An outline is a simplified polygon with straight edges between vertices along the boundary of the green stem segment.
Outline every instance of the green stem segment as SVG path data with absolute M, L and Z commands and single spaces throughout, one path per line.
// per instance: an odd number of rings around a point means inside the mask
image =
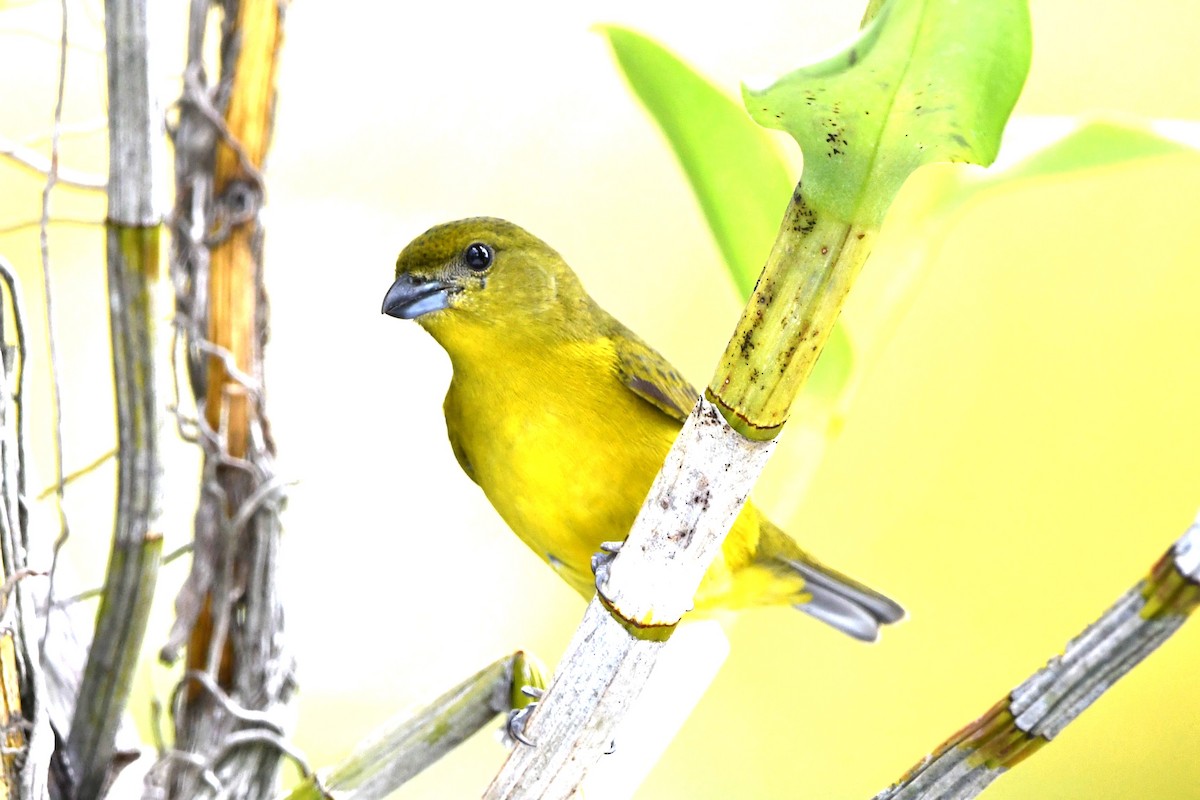
M 148 0 L 105 0 L 109 149 L 107 269 L 118 450 L 117 500 L 110 556 L 92 644 L 84 670 L 67 743 L 76 800 L 100 798 L 114 770 L 115 740 L 125 712 L 145 632 L 161 557 L 162 539 L 158 528 L 161 462 L 158 440 L 158 398 L 155 375 L 156 311 L 153 292 L 159 278 L 161 213 L 155 200 L 162 129 L 161 112 L 154 107 L 150 85 L 152 70 Z
M 85 669 L 68 744 L 79 779 L 78 796 L 84 800 L 99 797 L 108 777 L 116 738 L 132 686 L 155 587 L 162 546 L 161 534 L 154 530 L 159 513 L 159 474 L 161 470 L 157 441 L 157 397 L 154 366 L 155 318 L 152 288 L 158 277 L 160 228 L 108 224 L 109 287 L 118 438 L 118 495 L 112 547 L 96 625 L 96 632 Z
M 819 214 L 808 205 L 799 185 L 789 204 L 780 232 L 749 302 L 706 391 L 706 397 L 719 408 L 731 427 L 751 440 L 764 441 L 776 438 L 788 416 L 790 407 L 812 369 L 831 332 L 853 282 L 870 252 L 876 229 L 847 224 L 830 214 Z

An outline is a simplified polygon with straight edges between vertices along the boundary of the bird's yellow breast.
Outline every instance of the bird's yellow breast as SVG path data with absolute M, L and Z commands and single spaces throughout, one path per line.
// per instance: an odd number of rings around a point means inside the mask
M 449 436 L 468 464 L 473 477 L 505 521 L 524 542 L 583 594 L 592 594 L 590 559 L 602 542 L 624 539 L 679 427 L 623 386 L 615 373 L 612 341 L 603 339 L 530 348 L 514 359 L 492 352 L 485 375 L 475 373 L 470 364 L 457 363 L 445 408 Z

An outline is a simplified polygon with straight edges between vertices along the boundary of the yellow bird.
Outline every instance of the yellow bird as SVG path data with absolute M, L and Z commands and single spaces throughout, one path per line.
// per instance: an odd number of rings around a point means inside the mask
M 436 226 L 411 242 L 398 256 L 394 281 L 382 302 L 385 315 L 416 320 L 448 352 L 454 372 L 443 407 L 451 446 L 462 469 L 480 487 L 512 531 L 587 599 L 596 591 L 589 563 L 604 541 L 624 540 L 676 435 L 699 395 L 661 355 L 594 302 L 558 252 L 521 228 L 501 219 L 472 218 Z M 897 603 L 815 561 L 748 502 L 697 590 L 696 612 L 788 603 L 860 640 L 875 640 L 880 624 L 899 621 L 905 613 Z

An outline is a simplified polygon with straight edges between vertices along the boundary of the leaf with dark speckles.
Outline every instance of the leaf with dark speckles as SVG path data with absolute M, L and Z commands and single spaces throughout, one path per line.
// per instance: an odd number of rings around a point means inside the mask
M 799 142 L 805 158 L 804 183 L 808 203 L 817 211 L 863 227 L 878 227 L 890 203 L 909 174 L 922 165 L 942 161 L 990 164 L 998 151 L 1001 135 L 1029 69 L 1031 38 L 1027 0 L 889 0 L 851 46 L 830 59 L 796 70 L 761 90 L 743 89 L 745 106 L 761 125 L 785 130 Z

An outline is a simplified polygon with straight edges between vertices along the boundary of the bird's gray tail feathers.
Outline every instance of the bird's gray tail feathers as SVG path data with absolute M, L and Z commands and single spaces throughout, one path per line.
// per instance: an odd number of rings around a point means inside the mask
M 906 615 L 904 609 L 891 599 L 817 562 L 781 558 L 780 560 L 803 577 L 805 582 L 804 591 L 812 596 L 810 600 L 794 607 L 861 641 L 873 642 L 878 638 L 880 625 L 900 622 Z

